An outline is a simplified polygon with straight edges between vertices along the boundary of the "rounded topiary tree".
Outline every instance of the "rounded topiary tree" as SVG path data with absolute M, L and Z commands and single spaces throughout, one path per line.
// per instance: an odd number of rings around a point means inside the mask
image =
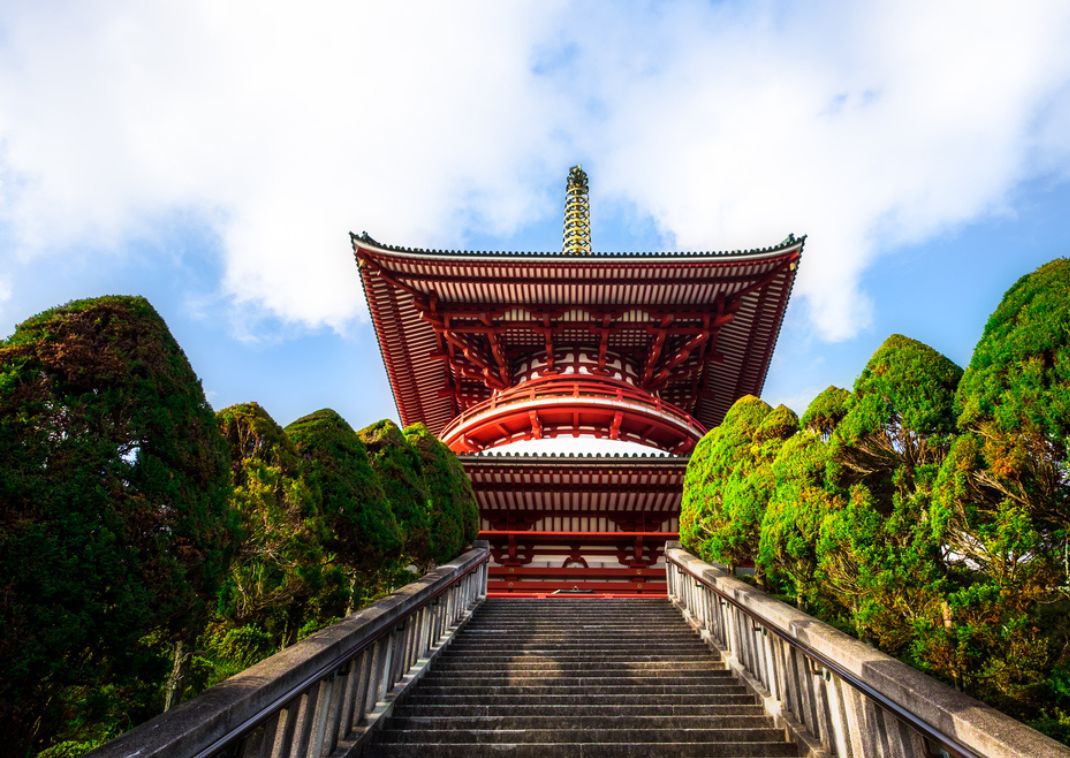
M 404 430 L 405 439 L 419 455 L 423 477 L 427 486 L 431 507 L 431 518 L 430 522 L 432 545 L 431 550 L 434 560 L 440 564 L 456 556 L 478 530 L 478 509 L 469 478 L 454 453 L 431 433 L 424 424 L 413 424 Z
M 829 459 L 829 447 L 827 441 L 846 412 L 846 406 L 850 393 L 832 385 L 813 400 L 801 418 L 801 430 L 784 441 L 771 465 L 774 486 L 761 523 L 757 562 L 765 573 L 767 581 L 774 590 L 792 596 L 799 608 L 820 610 L 821 582 L 818 573 L 817 544 L 822 523 L 827 516 L 843 507 L 843 492 L 828 481 L 826 475 Z
M 807 408 L 800 420 L 801 427 L 819 436 L 824 440 L 828 440 L 839 423 L 846 415 L 849 408 L 850 391 L 831 385 L 818 394 Z
M 73 302 L 24 321 L 0 347 L 0 667 L 0 730 L 8 736 L 7 748 L 17 752 L 39 745 L 65 715 L 62 688 L 81 684 L 96 689 L 124 678 L 153 679 L 145 654 L 148 634 L 178 642 L 196 633 L 227 569 L 234 541 L 226 451 L 197 376 L 161 318 L 143 297 L 104 297 Z M 141 713 L 126 713 L 127 724 L 151 713 L 145 703 Z
M 741 559 L 741 553 L 735 549 L 737 541 L 726 498 L 730 477 L 740 464 L 752 457 L 752 446 L 758 429 L 773 409 L 759 398 L 748 395 L 737 400 L 726 414 L 721 424 L 706 435 L 695 448 L 699 451 L 699 462 L 685 473 L 685 486 L 680 520 L 681 543 L 704 559 L 725 562 L 733 565 Z
M 405 554 L 419 566 L 426 566 L 433 562 L 432 545 L 430 499 L 421 469 L 420 456 L 408 443 L 400 429 L 391 420 L 382 420 L 359 431 L 358 435 L 367 448 L 372 467 L 378 475 L 384 491 L 402 532 Z
M 1042 708 L 1060 708 L 1063 723 L 1070 722 L 1070 698 L 1066 693 L 1070 632 L 1067 628 L 1070 535 L 1070 258 L 1054 260 L 1014 283 L 988 321 L 954 398 L 960 432 L 940 474 L 937 517 L 955 561 L 951 567 L 956 590 L 948 595 L 947 623 L 934 629 L 925 655 L 932 665 L 976 693 L 1018 715 L 1035 717 Z
M 242 543 L 221 597 L 220 608 L 223 617 L 233 626 L 254 625 L 266 631 L 280 648 L 294 641 L 300 628 L 315 616 L 330 617 L 342 614 L 345 604 L 343 581 L 330 561 L 325 545 L 331 538 L 316 500 L 305 478 L 302 463 L 290 439 L 265 410 L 255 402 L 227 407 L 217 413 L 219 428 L 228 444 L 234 485 L 232 504 L 242 520 Z
M 954 428 L 953 398 L 962 372 L 958 366 L 932 348 L 901 335 L 892 335 L 877 349 L 856 382 L 844 416 L 830 439 L 830 473 L 834 483 L 850 489 L 845 506 L 823 522 L 818 554 L 827 587 L 843 606 L 846 619 L 860 635 L 872 639 L 892 654 L 902 654 L 913 641 L 916 629 L 939 616 L 943 590 L 942 537 L 934 528 L 931 516 L 932 488 L 951 441 Z
M 401 533 L 376 472 L 372 469 L 365 446 L 350 425 L 332 409 L 323 409 L 296 420 L 284 429 L 306 466 L 306 478 L 320 504 L 321 511 L 331 534 L 328 545 L 343 563 L 362 573 L 374 572 L 384 561 L 399 552 L 401 547 Z
M 724 482 L 722 493 L 723 521 L 712 534 L 708 543 L 720 557 L 732 566 L 755 561 L 760 537 L 760 527 L 770 498 L 776 486 L 772 464 L 784 442 L 799 430 L 799 420 L 795 413 L 785 406 L 781 405 L 767 413 L 754 431 L 749 444 L 743 443 L 737 450 L 737 460 Z M 756 563 L 759 573 L 759 580 L 764 581 L 760 563 Z

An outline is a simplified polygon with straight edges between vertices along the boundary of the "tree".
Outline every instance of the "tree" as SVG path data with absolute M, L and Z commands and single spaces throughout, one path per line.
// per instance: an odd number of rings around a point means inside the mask
M 760 539 L 760 528 L 767 506 L 776 486 L 772 465 L 785 441 L 798 432 L 799 420 L 795 413 L 785 406 L 781 405 L 768 413 L 754 431 L 749 444 L 744 441 L 739 450 L 735 464 L 724 481 L 722 492 L 723 521 L 713 530 L 709 542 L 714 551 L 731 565 L 755 561 Z M 756 563 L 759 583 L 765 583 L 761 563 Z
M 1070 438 L 1070 259 L 1057 259 L 1022 278 L 1010 288 L 988 321 L 954 398 L 960 432 L 939 476 L 937 517 L 946 537 L 957 587 L 948 600 L 947 625 L 936 630 L 926 652 L 928 662 L 987 699 L 1022 715 L 1036 715 L 1043 704 L 1061 711 L 1065 732 L 1070 694 L 1070 630 L 1068 626 L 1070 495 L 1067 449 Z
M 845 493 L 828 480 L 829 448 L 827 441 L 847 411 L 848 391 L 831 386 L 815 398 L 802 416 L 802 429 L 784 442 L 771 465 L 774 487 L 762 519 L 756 564 L 765 572 L 767 584 L 775 591 L 790 595 L 800 609 L 822 612 L 824 608 L 821 577 L 818 568 L 817 544 L 822 524 L 828 515 L 843 508 Z
M 378 475 L 403 535 L 403 551 L 418 566 L 423 567 L 433 563 L 431 527 L 430 498 L 422 474 L 419 456 L 406 440 L 400 429 L 391 420 L 383 420 L 361 430 L 358 435 L 367 448 L 371 465 Z
M 933 483 L 949 447 L 954 427 L 953 398 L 962 370 L 932 348 L 900 335 L 892 335 L 878 348 L 856 382 L 845 415 L 830 439 L 830 473 L 835 484 L 849 489 L 846 506 L 823 521 L 818 548 L 819 563 L 829 589 L 843 607 L 847 621 L 861 637 L 871 639 L 888 652 L 901 655 L 915 639 L 914 630 L 941 616 L 943 588 L 942 535 L 934 532 L 930 511 Z
M 687 549 L 697 553 L 701 534 L 699 521 L 709 508 L 703 497 L 708 493 L 704 487 L 709 465 L 710 452 L 720 436 L 719 427 L 715 427 L 706 433 L 697 443 L 690 455 L 684 476 L 679 527 L 681 542 Z
M 828 441 L 838 425 L 846 415 L 849 409 L 850 391 L 831 385 L 816 396 L 804 413 L 800 420 L 801 427 L 812 434 L 820 436 L 822 440 Z
M 427 486 L 430 503 L 430 527 L 432 539 L 431 552 L 436 563 L 443 563 L 457 556 L 478 530 L 478 508 L 470 480 L 454 453 L 431 433 L 424 424 L 414 424 L 404 429 L 404 438 L 419 456 L 422 476 Z
M 0 346 L 0 606 L 0 731 L 7 735 L 6 749 L 16 753 L 45 745 L 65 718 L 96 718 L 112 726 L 79 738 L 105 738 L 152 714 L 160 706 L 154 694 L 164 670 L 151 638 L 173 644 L 195 635 L 227 569 L 235 540 L 225 448 L 197 377 L 162 319 L 143 297 L 104 297 L 56 307 L 24 322 Z
M 231 627 L 254 626 L 266 632 L 280 649 L 296 640 L 300 628 L 310 619 L 340 616 L 345 607 L 345 581 L 327 546 L 333 538 L 305 476 L 302 463 L 292 442 L 264 409 L 254 402 L 227 407 L 218 413 L 218 423 L 229 449 L 234 487 L 232 502 L 241 519 L 243 542 L 220 599 L 221 615 Z
M 748 395 L 737 400 L 726 414 L 721 424 L 707 434 L 697 447 L 703 448 L 700 466 L 684 475 L 691 480 L 691 487 L 686 489 L 684 497 L 689 508 L 681 512 L 681 541 L 686 547 L 705 559 L 724 562 L 733 567 L 740 561 L 751 557 L 746 553 L 749 544 L 732 523 L 732 496 L 742 496 L 741 483 L 730 494 L 729 481 L 734 472 L 744 475 L 741 466 L 752 460 L 756 452 L 752 450 L 759 427 L 773 409 L 759 398 Z
M 329 533 L 327 546 L 349 570 L 353 600 L 359 602 L 361 579 L 374 575 L 387 560 L 395 558 L 401 547 L 401 532 L 379 480 L 369 461 L 366 448 L 350 425 L 333 410 L 323 409 L 298 419 L 286 427 L 285 431 L 304 463 L 306 480 L 312 490 Z

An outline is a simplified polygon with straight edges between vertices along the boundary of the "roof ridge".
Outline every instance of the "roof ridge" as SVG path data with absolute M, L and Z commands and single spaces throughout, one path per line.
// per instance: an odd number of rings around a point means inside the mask
M 688 250 L 633 252 L 613 251 L 598 251 L 582 257 L 564 257 L 560 251 L 483 250 L 437 249 L 401 246 L 382 243 L 371 237 L 365 230 L 360 235 L 350 232 L 351 243 L 355 248 L 358 243 L 373 245 L 385 251 L 403 253 L 460 256 L 483 256 L 530 257 L 551 258 L 584 262 L 596 258 L 614 258 L 656 256 L 663 255 L 685 257 L 735 257 L 787 250 L 796 246 L 803 247 L 808 235 L 797 236 L 790 234 L 778 244 L 759 248 L 727 250 Z

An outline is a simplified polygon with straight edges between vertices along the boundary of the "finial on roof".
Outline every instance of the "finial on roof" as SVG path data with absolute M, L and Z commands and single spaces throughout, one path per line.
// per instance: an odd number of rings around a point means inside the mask
M 564 255 L 590 255 L 592 251 L 589 199 L 588 194 L 589 188 L 587 175 L 578 163 L 570 169 L 566 187 L 566 200 L 564 222 L 563 247 L 562 251 Z

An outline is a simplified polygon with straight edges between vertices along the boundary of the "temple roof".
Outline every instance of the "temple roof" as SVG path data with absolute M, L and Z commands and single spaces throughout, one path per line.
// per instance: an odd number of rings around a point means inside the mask
M 539 455 L 528 456 L 460 455 L 460 459 L 473 484 L 482 513 L 486 517 L 498 512 L 516 515 L 533 514 L 544 516 L 631 514 L 659 514 L 669 517 L 678 515 L 687 458 L 671 456 L 597 456 L 575 455 L 547 457 Z
M 772 246 L 739 250 L 711 251 L 707 250 L 630 252 L 598 251 L 587 257 L 582 258 L 582 262 L 590 262 L 605 258 L 611 259 L 630 258 L 644 259 L 651 258 L 667 259 L 684 258 L 717 258 L 754 256 L 790 250 L 794 248 L 801 249 L 806 239 L 806 234 L 800 237 L 790 234 L 781 242 Z M 561 251 L 487 251 L 452 249 L 440 249 L 400 246 L 378 241 L 370 236 L 365 230 L 360 235 L 350 232 L 350 238 L 354 248 L 359 244 L 385 251 L 426 256 L 509 258 L 522 258 L 558 260 L 562 258 Z
M 435 434 L 466 408 L 486 399 L 525 358 L 548 346 L 624 355 L 643 370 L 643 386 L 694 416 L 705 427 L 715 426 L 738 396 L 760 394 L 806 238 L 789 237 L 778 245 L 752 250 L 710 252 L 598 253 L 588 256 L 565 256 L 553 253 L 421 250 L 380 244 L 366 234 L 350 236 L 387 371 L 403 424 L 424 422 Z

